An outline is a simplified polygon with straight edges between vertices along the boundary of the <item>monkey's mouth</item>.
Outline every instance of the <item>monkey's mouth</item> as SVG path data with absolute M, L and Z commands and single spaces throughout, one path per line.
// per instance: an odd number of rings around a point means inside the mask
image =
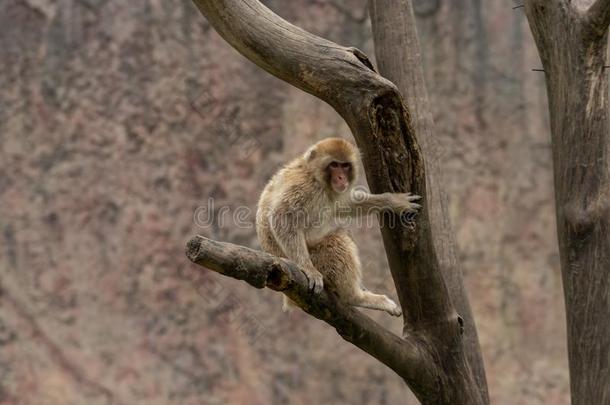
M 346 191 L 348 188 L 348 183 L 346 182 L 333 182 L 332 187 L 334 191 L 338 193 L 342 193 Z

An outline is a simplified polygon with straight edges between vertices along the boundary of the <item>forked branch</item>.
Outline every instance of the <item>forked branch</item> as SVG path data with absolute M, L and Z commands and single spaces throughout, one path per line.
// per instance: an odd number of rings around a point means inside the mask
M 382 234 L 390 267 L 404 316 L 403 338 L 394 335 L 358 311 L 339 302 L 326 292 L 312 296 L 305 287 L 307 279 L 299 268 L 287 261 L 242 247 L 210 241 L 200 237 L 191 240 L 188 250 L 191 260 L 227 275 L 244 280 L 259 288 L 267 286 L 282 291 L 302 306 L 305 311 L 335 327 L 342 336 L 396 371 L 407 383 L 423 404 L 476 405 L 486 403 L 485 396 L 478 388 L 462 346 L 462 319 L 455 311 L 433 242 L 428 210 L 424 203 L 415 231 L 407 228 L 397 218 L 384 218 L 383 223 L 397 225 L 382 227 Z M 396 86 L 378 74 L 365 54 L 354 48 L 341 46 L 311 34 L 281 19 L 257 0 L 192 0 L 217 32 L 239 52 L 270 73 L 330 104 L 347 122 L 362 153 L 367 179 L 373 193 L 396 192 L 410 192 L 423 196 L 427 195 L 424 162 L 409 113 Z
M 375 72 L 366 55 L 357 49 L 341 46 L 311 34 L 281 19 L 257 0 L 193 0 L 212 25 L 235 49 L 270 73 L 307 92 L 329 103 L 347 122 L 363 155 L 363 160 L 369 185 L 374 193 L 393 192 L 409 192 L 426 196 L 426 188 L 423 158 L 407 110 L 395 85 Z M 389 262 L 406 323 L 412 331 L 425 328 L 447 344 L 454 341 L 459 330 L 457 319 L 433 244 L 427 209 L 419 214 L 418 226 L 415 232 L 400 225 L 382 230 Z M 386 223 L 400 223 L 389 219 Z

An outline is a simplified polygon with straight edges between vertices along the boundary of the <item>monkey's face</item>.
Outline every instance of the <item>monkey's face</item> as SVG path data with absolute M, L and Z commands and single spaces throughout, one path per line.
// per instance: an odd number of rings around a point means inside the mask
M 339 194 L 343 193 L 349 190 L 356 180 L 359 164 L 358 150 L 354 145 L 340 138 L 327 138 L 314 145 L 305 153 L 304 158 L 305 164 L 310 168 L 316 180 L 330 191 Z
M 348 162 L 331 161 L 326 168 L 328 182 L 333 191 L 337 193 L 342 193 L 346 191 L 350 188 L 351 183 L 353 179 L 353 167 L 352 163 Z

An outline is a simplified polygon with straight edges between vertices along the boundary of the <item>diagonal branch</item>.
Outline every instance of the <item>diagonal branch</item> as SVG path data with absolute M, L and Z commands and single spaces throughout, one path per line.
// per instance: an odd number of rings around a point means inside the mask
M 586 12 L 586 17 L 591 27 L 594 31 L 599 37 L 603 36 L 607 30 L 610 23 L 610 0 L 596 0 L 589 8 Z
M 293 262 L 242 246 L 214 241 L 201 236 L 196 236 L 189 241 L 186 248 L 186 253 L 190 260 L 199 265 L 203 266 L 226 276 L 245 281 L 256 288 L 268 288 L 285 293 L 304 310 L 311 315 L 333 326 L 343 338 L 371 355 L 392 369 L 410 385 L 433 392 L 438 389 L 436 371 L 434 361 L 417 337 L 408 335 L 401 339 L 359 311 L 338 301 L 335 296 L 325 291 L 317 295 L 311 294 L 308 289 L 308 283 L 305 273 Z

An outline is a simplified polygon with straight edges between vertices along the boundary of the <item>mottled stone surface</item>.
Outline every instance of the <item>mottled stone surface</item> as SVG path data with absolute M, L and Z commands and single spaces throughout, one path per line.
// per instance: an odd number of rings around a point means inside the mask
M 184 242 L 195 233 L 257 248 L 252 221 L 259 190 L 278 166 L 317 139 L 335 134 L 350 136 L 343 122 L 330 107 L 266 74 L 232 50 L 215 34 L 189 1 L 135 0 L 127 2 L 100 0 L 2 0 L 0 8 L 0 404 L 281 404 L 330 403 L 375 404 L 416 403 L 396 375 L 343 341 L 327 326 L 300 313 L 282 314 L 280 296 L 270 291 L 258 291 L 233 280 L 197 270 L 184 256 Z M 508 2 L 497 0 L 416 0 L 428 83 L 442 147 L 446 182 L 467 285 L 481 337 L 493 404 L 568 404 L 568 383 L 563 305 L 554 220 L 551 166 L 543 74 L 530 71 L 540 65 L 524 16 Z M 364 0 L 266 1 L 266 5 L 306 29 L 346 45 L 354 45 L 373 55 Z M 361 249 L 367 287 L 395 296 L 378 232 L 374 228 L 355 231 Z M 400 321 L 372 312 L 372 317 L 399 332 Z

